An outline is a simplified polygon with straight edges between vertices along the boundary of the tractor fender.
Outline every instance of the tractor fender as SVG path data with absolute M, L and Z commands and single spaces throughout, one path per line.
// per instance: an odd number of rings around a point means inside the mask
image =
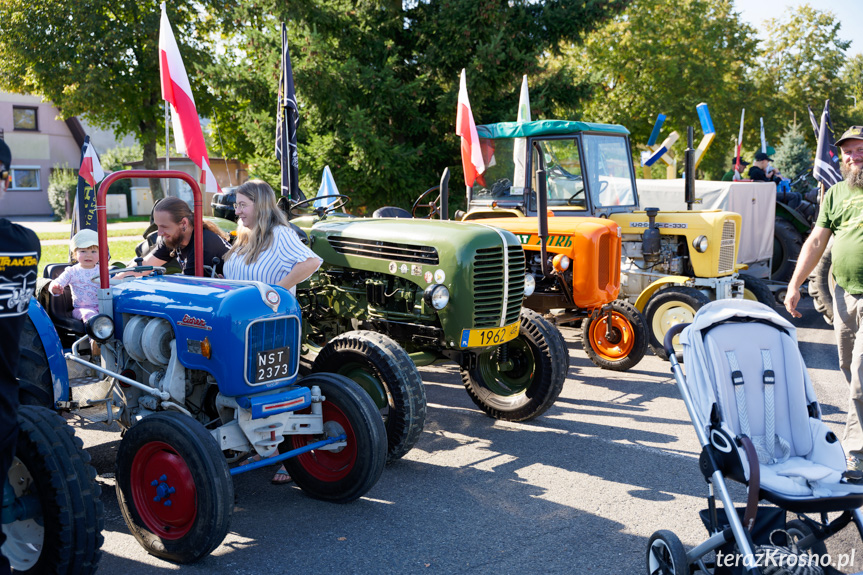
M 669 284 L 676 285 L 685 285 L 691 278 L 687 276 L 678 276 L 665 276 L 653 282 L 646 287 L 637 298 L 635 305 L 639 312 L 643 312 L 647 303 L 655 292 L 665 285 Z
M 812 227 L 805 217 L 796 210 L 781 202 L 776 201 L 776 217 L 784 219 L 790 222 L 800 232 L 805 235 L 809 233 Z
M 51 374 L 55 401 L 69 401 L 70 396 L 69 392 L 68 371 L 60 339 L 52 322 L 46 311 L 35 298 L 31 298 L 28 311 L 29 316 L 42 342 Z

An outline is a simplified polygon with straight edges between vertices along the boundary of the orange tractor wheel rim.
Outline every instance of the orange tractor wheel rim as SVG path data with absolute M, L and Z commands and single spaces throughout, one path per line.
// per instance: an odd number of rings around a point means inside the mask
M 604 315 L 596 321 L 592 322 L 589 335 L 595 352 L 605 359 L 613 361 L 622 359 L 628 356 L 635 344 L 634 332 L 628 320 L 621 314 L 617 312 L 611 312 L 612 329 L 619 334 L 619 340 L 615 342 L 609 341 L 606 336 L 606 327 L 608 316 Z

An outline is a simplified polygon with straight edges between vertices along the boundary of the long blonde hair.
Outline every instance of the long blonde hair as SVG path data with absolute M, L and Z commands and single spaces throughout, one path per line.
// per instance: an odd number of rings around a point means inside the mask
M 238 221 L 237 238 L 233 245 L 223 258 L 226 261 L 235 255 L 242 255 L 246 264 L 252 264 L 256 262 L 261 253 L 272 245 L 275 226 L 288 226 L 288 220 L 277 204 L 275 193 L 267 183 L 261 180 L 249 180 L 236 189 L 237 198 L 242 195 L 251 200 L 255 207 L 255 221 L 253 229 L 248 228 Z

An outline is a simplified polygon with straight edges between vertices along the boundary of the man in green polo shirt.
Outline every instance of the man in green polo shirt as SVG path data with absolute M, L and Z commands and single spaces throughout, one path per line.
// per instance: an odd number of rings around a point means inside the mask
M 860 425 L 863 418 L 863 307 L 863 126 L 851 126 L 835 144 L 841 149 L 842 162 L 841 169 L 844 180 L 831 187 L 825 196 L 816 224 L 802 249 L 785 298 L 785 307 L 793 317 L 801 317 L 796 307 L 800 297 L 799 287 L 812 271 L 824 253 L 829 240 L 833 236 L 832 254 L 833 274 L 836 285 L 833 293 L 834 325 L 837 342 L 840 367 L 849 385 L 849 400 L 844 442 L 848 458 L 848 468 L 863 472 L 863 430 Z

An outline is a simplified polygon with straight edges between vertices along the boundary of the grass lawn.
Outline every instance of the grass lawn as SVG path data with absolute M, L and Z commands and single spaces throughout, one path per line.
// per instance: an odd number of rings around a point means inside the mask
M 110 229 L 106 231 L 109 238 L 116 237 L 130 236 L 143 237 L 143 233 L 147 229 L 147 225 L 140 228 L 124 229 Z M 70 239 L 70 232 L 43 232 L 41 233 L 37 233 L 37 235 L 41 241 L 50 240 Z
M 60 263 L 68 261 L 68 244 L 63 244 L 59 245 L 42 245 L 42 253 L 39 264 L 38 277 L 42 277 L 42 271 L 47 264 L 52 263 Z M 110 250 L 111 262 L 125 262 L 129 261 L 135 257 L 135 248 L 140 240 L 121 240 L 111 242 L 109 248 Z

